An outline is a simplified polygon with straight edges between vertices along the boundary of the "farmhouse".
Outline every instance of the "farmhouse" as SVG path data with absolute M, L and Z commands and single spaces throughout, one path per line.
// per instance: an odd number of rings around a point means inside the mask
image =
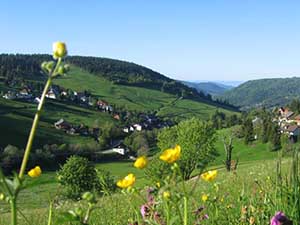
M 300 125 L 300 114 L 294 117 L 294 121 L 299 127 Z
M 4 96 L 3 94 L 3 98 L 13 100 L 11 99 L 16 99 L 17 96 L 16 95 L 14 92 L 8 91 Z
M 65 119 L 60 119 L 60 120 L 54 123 L 55 128 L 58 129 L 68 130 L 71 129 L 72 125 L 67 122 L 63 120 Z
M 293 122 L 292 119 L 293 115 L 294 117 L 294 112 L 290 111 L 288 108 L 284 108 L 282 106 L 279 110 L 279 122 L 289 122 L 287 123 Z
M 57 99 L 58 94 L 56 90 L 55 89 L 51 87 L 49 91 L 47 92 L 46 97 L 52 99 Z
M 32 98 L 32 94 L 31 94 L 29 89 L 25 88 L 23 89 L 18 93 L 17 98 L 22 99 L 28 99 Z

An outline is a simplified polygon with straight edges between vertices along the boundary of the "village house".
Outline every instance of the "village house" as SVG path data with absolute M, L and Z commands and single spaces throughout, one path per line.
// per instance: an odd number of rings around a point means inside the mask
M 60 119 L 60 120 L 54 123 L 55 128 L 58 129 L 68 130 L 72 128 L 71 124 L 70 124 L 63 119 Z
M 279 110 L 279 122 L 285 122 L 289 123 L 293 122 L 292 117 L 294 116 L 294 112 L 291 111 L 287 108 L 283 108 L 282 106 Z
M 120 120 L 120 116 L 117 114 L 116 114 L 112 117 L 115 118 L 113 119 Z
M 3 98 L 12 100 L 17 98 L 16 94 L 14 92 L 8 91 L 4 96 L 3 94 Z
M 20 91 L 19 92 L 17 96 L 18 99 L 28 99 L 32 98 L 32 94 L 29 92 L 32 90 L 25 88 Z
M 297 142 L 298 137 L 300 134 L 300 130 L 298 126 L 296 125 L 291 125 L 287 126 L 286 132 L 289 136 L 289 139 L 293 142 Z
M 111 145 L 113 151 L 119 154 L 124 155 L 128 153 L 129 151 L 129 149 L 125 146 L 127 145 L 124 145 L 122 141 L 115 141 L 112 145 L 112 147 Z
M 132 126 L 136 129 L 134 130 L 141 131 L 142 130 L 142 126 L 139 124 L 135 124 Z
M 47 93 L 46 96 L 46 98 L 55 99 L 57 99 L 58 93 L 59 92 L 55 91 L 57 90 L 51 87 Z
M 294 121 L 299 127 L 300 125 L 300 114 L 294 117 Z
M 36 97 L 33 101 L 35 103 L 39 104 L 41 100 L 40 97 Z

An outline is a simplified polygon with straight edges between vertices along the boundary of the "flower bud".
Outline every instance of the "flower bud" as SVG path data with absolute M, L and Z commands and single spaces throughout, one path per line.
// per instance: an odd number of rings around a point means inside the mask
M 43 61 L 45 62 L 42 62 L 41 67 L 42 69 L 46 70 L 47 62 Z
M 164 191 L 163 194 L 163 198 L 165 199 L 169 199 L 171 195 L 169 191 Z
M 48 72 L 51 72 L 53 68 L 55 63 L 52 61 L 48 61 L 50 62 L 47 62 L 45 67 Z
M 0 193 L 0 200 L 4 200 L 5 199 L 5 195 L 2 193 Z
M 62 58 L 67 55 L 67 51 L 66 44 L 62 42 L 57 42 L 53 43 L 53 55 L 54 59 L 61 58 Z
M 61 75 L 65 74 L 66 71 L 65 70 L 63 66 L 59 66 L 58 70 L 57 71 L 58 74 Z
M 87 200 L 89 202 L 95 202 L 95 196 L 90 192 L 86 192 L 82 195 L 82 199 Z

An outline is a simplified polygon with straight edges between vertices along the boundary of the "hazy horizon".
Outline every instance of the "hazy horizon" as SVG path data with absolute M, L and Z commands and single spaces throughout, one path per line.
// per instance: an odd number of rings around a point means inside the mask
M 110 1 L 100 1 L 90 0 L 86 2 L 62 1 L 22 1 L 13 0 L 1 2 L 0 23 L 3 31 L 0 40 L 0 53 L 51 53 L 52 43 L 58 40 L 66 42 L 71 55 L 87 55 L 124 60 L 148 67 L 169 77 L 181 80 L 248 80 L 264 78 L 293 77 L 300 73 L 299 61 L 300 55 L 300 47 L 299 43 L 300 31 L 296 28 L 300 26 L 299 2 L 295 1 L 229 1 L 176 1 L 140 1 L 136 0 Z

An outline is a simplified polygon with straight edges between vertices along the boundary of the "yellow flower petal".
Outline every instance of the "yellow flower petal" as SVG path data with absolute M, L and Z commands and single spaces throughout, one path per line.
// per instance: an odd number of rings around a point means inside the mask
M 206 181 L 212 181 L 216 178 L 217 174 L 217 170 L 211 170 L 213 171 L 209 171 L 203 174 L 201 174 L 201 178 Z
M 136 160 L 134 164 L 134 167 L 141 169 L 144 169 L 142 168 L 146 167 L 147 163 L 148 162 L 146 157 L 144 156 L 140 156 L 142 157 L 138 157 Z
M 208 195 L 204 194 L 203 194 L 201 198 L 203 202 L 206 202 L 208 199 Z
M 165 199 L 169 199 L 171 195 L 169 191 L 164 191 L 163 194 L 163 198 Z
M 160 156 L 160 159 L 168 163 L 172 163 L 176 161 L 180 158 L 181 148 L 179 145 L 176 145 L 175 148 L 168 149 L 163 152 Z
M 36 168 L 31 169 L 28 173 L 29 176 L 33 178 L 39 177 L 41 175 L 42 171 L 40 167 L 38 166 L 34 167 Z
M 61 58 L 67 55 L 67 51 L 66 44 L 62 42 L 57 42 L 53 43 L 53 56 L 55 59 L 60 58 Z
M 118 181 L 117 184 L 118 187 L 122 188 L 126 188 L 130 187 L 135 183 L 135 179 L 136 179 L 134 175 L 131 173 L 129 174 L 124 178 L 123 179 Z

